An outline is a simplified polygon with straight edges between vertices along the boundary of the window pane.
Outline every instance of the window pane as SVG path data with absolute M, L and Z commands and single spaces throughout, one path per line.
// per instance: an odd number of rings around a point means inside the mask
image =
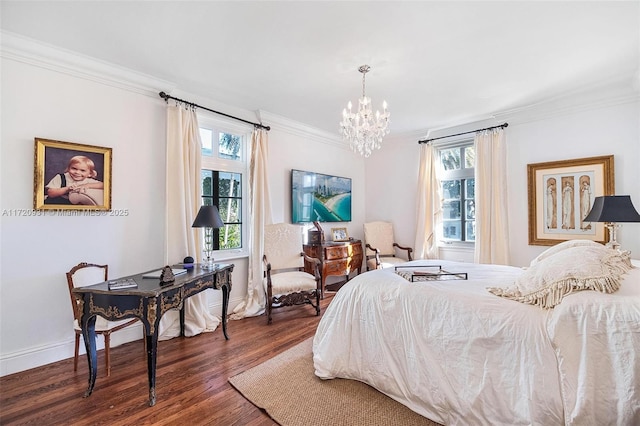
M 466 222 L 466 236 L 465 240 L 468 241 L 475 241 L 475 221 L 468 221 L 470 222 Z
M 451 149 L 446 149 L 440 151 L 441 162 L 444 170 L 457 170 L 461 168 L 460 148 L 455 148 Z
M 473 200 L 466 200 L 465 203 L 465 219 L 475 219 L 475 201 Z
M 461 221 L 443 221 L 443 237 L 447 239 L 461 240 Z
M 461 184 L 460 180 L 449 180 L 442 182 L 443 198 L 446 199 L 461 199 Z
M 241 136 L 234 135 L 226 133 L 220 133 L 219 138 L 219 157 L 222 158 L 234 160 L 240 160 L 242 155 L 240 155 L 242 144 L 242 140 Z
M 467 179 L 465 182 L 465 198 L 468 199 L 474 199 L 475 197 L 475 179 Z
M 213 188 L 212 184 L 213 180 L 213 172 L 209 170 L 201 170 L 202 193 L 203 196 L 207 196 L 211 197 L 213 194 Z
M 241 200 L 235 199 L 221 198 L 220 200 L 219 207 L 218 207 L 222 221 L 226 223 L 233 223 L 240 222 L 240 212 Z
M 213 131 L 209 129 L 199 128 L 200 133 L 200 137 L 202 145 L 202 155 L 211 156 L 213 152 Z
M 468 146 L 464 148 L 465 164 L 465 168 L 474 168 L 475 166 L 475 148 L 472 144 L 472 146 Z
M 241 183 L 241 174 L 237 173 L 219 172 L 219 186 L 220 196 L 233 197 L 241 197 L 242 192 Z
M 447 220 L 448 219 L 461 219 L 461 211 L 460 209 L 461 205 L 460 201 L 447 201 L 443 203 L 443 219 Z
M 219 246 L 221 250 L 228 249 L 235 249 L 241 247 L 241 224 L 236 224 L 234 225 L 226 225 L 222 228 L 219 229 Z

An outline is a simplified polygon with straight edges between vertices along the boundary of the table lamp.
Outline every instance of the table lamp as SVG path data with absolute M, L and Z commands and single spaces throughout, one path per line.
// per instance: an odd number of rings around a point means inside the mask
M 599 196 L 595 198 L 594 203 L 590 212 L 583 220 L 585 222 L 604 222 L 609 231 L 609 241 L 605 246 L 614 249 L 619 249 L 620 245 L 616 240 L 616 230 L 620 225 L 615 224 L 618 222 L 640 222 L 640 215 L 634 207 L 631 201 L 630 196 L 626 195 L 618 196 Z
M 205 242 L 204 251 L 206 258 L 203 268 L 208 269 L 213 269 L 213 260 L 212 256 L 213 248 L 213 228 L 220 228 L 224 226 L 224 224 L 220 217 L 219 212 L 216 206 L 208 205 L 202 205 L 192 225 L 195 228 L 205 228 Z

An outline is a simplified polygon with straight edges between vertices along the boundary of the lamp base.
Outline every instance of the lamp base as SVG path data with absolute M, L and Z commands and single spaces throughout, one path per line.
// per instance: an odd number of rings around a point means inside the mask
M 216 265 L 213 258 L 208 258 L 204 260 L 202 266 L 201 264 L 202 269 L 207 270 L 212 270 L 216 269 Z
M 605 243 L 605 247 L 610 248 L 615 250 L 619 250 L 621 245 L 617 242 L 616 237 L 616 230 L 621 226 L 617 224 L 612 222 L 608 222 L 604 224 L 608 228 L 609 232 L 609 242 Z

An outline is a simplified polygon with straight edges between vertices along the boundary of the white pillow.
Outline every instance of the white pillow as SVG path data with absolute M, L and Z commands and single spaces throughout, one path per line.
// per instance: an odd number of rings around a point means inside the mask
M 530 267 L 547 258 L 561 251 L 565 250 L 569 248 L 581 246 L 598 246 L 602 247 L 601 244 L 591 240 L 568 240 L 563 242 L 549 248 L 544 251 L 534 259 L 530 262 Z
M 524 303 L 540 306 L 547 309 L 555 306 L 560 303 L 565 296 L 573 292 L 583 290 L 594 290 L 606 293 L 613 293 L 619 289 L 621 276 L 633 267 L 630 260 L 630 251 L 623 252 L 607 248 L 599 244 L 593 245 L 586 244 L 567 247 L 540 260 L 518 277 L 513 286 L 505 288 L 491 287 L 486 289 L 496 295 Z

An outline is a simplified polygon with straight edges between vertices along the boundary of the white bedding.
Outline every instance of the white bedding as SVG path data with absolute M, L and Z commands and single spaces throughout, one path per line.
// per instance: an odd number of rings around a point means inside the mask
M 339 290 L 326 310 L 316 332 L 313 345 L 315 374 L 322 379 L 347 378 L 365 382 L 424 416 L 446 425 L 562 425 L 639 425 L 640 418 L 640 267 L 625 274 L 620 290 L 612 294 L 584 291 L 566 296 L 561 304 L 550 310 L 501 298 L 489 293 L 485 287 L 510 285 L 524 270 L 514 267 L 438 261 L 414 261 L 406 265 L 440 264 L 449 271 L 469 273 L 469 280 L 419 282 L 411 283 L 389 269 L 367 272 L 356 277 Z

